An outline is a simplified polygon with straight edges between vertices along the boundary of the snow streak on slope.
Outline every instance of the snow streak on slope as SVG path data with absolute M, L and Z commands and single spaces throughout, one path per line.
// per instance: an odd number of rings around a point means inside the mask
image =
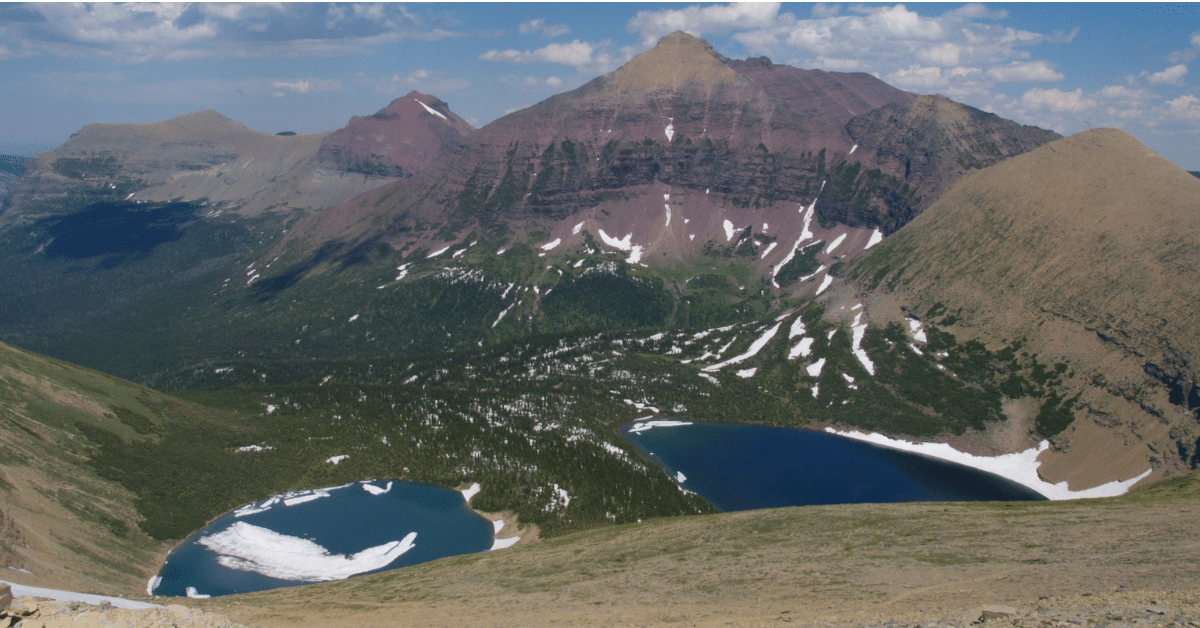
M 870 374 L 874 376 L 875 372 L 873 363 L 863 349 L 861 349 L 861 343 L 867 328 L 867 323 L 860 323 L 863 315 L 860 311 L 856 316 L 852 325 L 853 337 L 852 349 L 854 354 Z
M 706 372 L 714 372 L 730 364 L 739 363 L 756 355 L 774 337 L 782 323 L 778 323 L 768 330 L 759 338 L 754 341 L 745 353 L 739 355 L 731 358 L 723 362 L 705 367 L 702 370 Z
M 419 100 L 415 98 L 413 99 L 423 106 L 428 112 L 444 120 L 448 120 L 446 116 L 435 110 Z
M 785 265 L 792 260 L 800 246 L 804 242 L 815 237 L 815 234 L 809 229 L 815 209 L 816 197 L 813 201 L 806 209 L 802 205 L 801 209 L 804 213 L 803 225 L 801 234 L 786 257 L 777 265 L 772 268 L 772 285 L 776 288 L 780 287 L 775 280 L 776 276 Z M 824 181 L 822 184 L 822 191 L 824 186 Z

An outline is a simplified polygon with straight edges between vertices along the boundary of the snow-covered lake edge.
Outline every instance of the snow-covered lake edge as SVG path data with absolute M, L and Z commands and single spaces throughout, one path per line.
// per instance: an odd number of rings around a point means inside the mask
M 1121 481 L 1114 481 L 1088 489 L 1077 491 L 1070 490 L 1066 482 L 1051 483 L 1042 479 L 1037 471 L 1041 463 L 1037 460 L 1038 456 L 1050 446 L 1048 441 L 1044 440 L 1036 447 L 1020 452 L 991 457 L 974 455 L 956 450 L 948 444 L 928 442 L 916 443 L 887 437 L 881 434 L 855 431 L 841 431 L 827 426 L 825 432 L 894 449 L 912 452 L 978 469 L 1013 481 L 1039 493 L 1051 500 L 1063 500 L 1122 496 L 1135 484 L 1149 475 L 1153 469 L 1148 469 L 1140 475 Z

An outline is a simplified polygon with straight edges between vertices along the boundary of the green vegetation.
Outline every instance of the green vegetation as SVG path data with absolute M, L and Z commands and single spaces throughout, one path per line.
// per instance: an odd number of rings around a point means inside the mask
M 815 255 L 820 252 L 824 241 L 819 241 L 797 250 L 793 258 L 779 270 L 775 277 L 776 282 L 781 286 L 789 286 L 797 281 L 801 277 L 814 273 L 821 266 Z

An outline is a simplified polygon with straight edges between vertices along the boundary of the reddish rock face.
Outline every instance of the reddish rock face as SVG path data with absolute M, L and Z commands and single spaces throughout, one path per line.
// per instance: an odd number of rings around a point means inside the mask
M 714 207 L 763 208 L 815 204 L 818 221 L 892 233 L 919 213 L 964 172 L 1039 146 L 1057 135 L 996 118 L 957 103 L 925 102 L 929 98 L 896 89 L 865 73 L 836 73 L 774 65 L 767 59 L 730 60 L 717 53 L 708 42 L 677 31 L 614 72 L 491 123 L 460 142 L 444 145 L 442 156 L 417 177 L 372 191 L 367 202 L 353 201 L 328 210 L 298 231 L 314 241 L 353 241 L 381 237 L 395 245 L 416 236 L 416 225 L 444 225 L 459 231 L 498 221 L 522 221 L 530 217 L 560 221 L 600 206 L 612 215 L 638 211 L 664 192 L 695 195 Z M 374 220 L 363 220 L 363 210 L 376 215 Z M 974 157 L 964 162 L 959 147 Z M 941 154 L 951 144 L 955 154 Z
M 346 127 L 330 134 L 321 145 L 318 156 L 321 164 L 344 171 L 390 177 L 407 177 L 421 170 L 436 158 L 446 144 L 459 140 L 473 132 L 474 128 L 451 111 L 446 103 L 432 96 L 413 91 L 371 116 L 352 118 Z

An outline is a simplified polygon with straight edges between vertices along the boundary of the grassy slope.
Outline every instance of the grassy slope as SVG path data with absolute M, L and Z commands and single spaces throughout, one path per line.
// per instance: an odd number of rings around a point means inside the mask
M 1105 595 L 1122 585 L 1133 591 L 1193 593 L 1200 570 L 1200 548 L 1192 532 L 1200 507 L 1200 480 L 1194 472 L 1114 499 L 1065 502 L 859 505 L 795 508 L 665 519 L 583 532 L 504 551 L 449 558 L 397 571 L 323 584 L 205 601 L 236 619 L 263 626 L 438 625 L 679 625 L 756 625 L 794 619 L 800 623 L 868 623 L 885 619 L 915 621 L 943 615 L 957 619 L 985 604 L 1041 605 L 1039 596 Z
M 145 442 L 174 414 L 164 396 L 96 372 L 0 344 L 0 515 L 4 518 L 0 540 L 0 562 L 32 573 L 9 572 L 3 577 L 21 582 L 117 591 L 139 591 L 165 548 L 141 532 L 132 494 L 115 482 L 101 478 L 84 463 L 96 449 L 82 434 L 78 425 L 107 430 L 130 443 Z
M 1187 399 L 1198 377 L 1193 365 L 1200 361 L 1200 314 L 1193 288 L 1200 280 L 1200 212 L 1200 182 L 1118 130 L 1098 129 L 1060 140 L 964 178 L 923 214 L 855 265 L 850 275 L 878 301 L 893 301 L 921 314 L 929 313 L 962 338 L 978 337 L 993 348 L 1022 343 L 1023 350 L 1047 363 L 1067 365 L 1060 398 L 1074 400 L 1076 420 L 1058 441 L 1067 451 L 1041 470 L 1053 479 L 1084 482 L 1107 469 L 1142 467 L 1192 468 L 1197 437 L 1195 401 Z

